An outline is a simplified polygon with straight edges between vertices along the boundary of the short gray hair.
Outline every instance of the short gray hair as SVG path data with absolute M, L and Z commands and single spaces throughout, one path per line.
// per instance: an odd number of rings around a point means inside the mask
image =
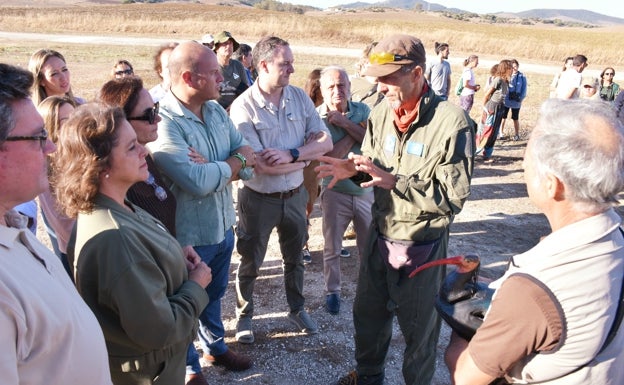
M 275 50 L 279 47 L 284 46 L 289 46 L 289 43 L 285 40 L 275 36 L 269 36 L 263 38 L 256 44 L 252 50 L 252 58 L 254 67 L 258 68 L 260 62 L 263 61 L 268 62 L 272 62 Z
M 324 81 L 323 79 L 325 78 L 327 74 L 334 72 L 336 72 L 340 73 L 340 76 L 344 78 L 347 82 L 349 93 L 348 97 L 350 98 L 350 81 L 348 73 L 345 68 L 342 67 L 337 65 L 331 65 L 322 69 L 320 73 L 320 81 L 321 85 Z
M 591 213 L 604 211 L 618 202 L 617 196 L 624 188 L 624 129 L 609 104 L 601 101 L 548 99 L 542 106 L 536 126 L 531 135 L 532 146 L 532 154 L 538 174 L 542 177 L 549 172 L 566 184 L 566 198 L 575 203 L 580 211 Z
M 347 72 L 346 69 L 340 66 L 336 65 L 331 65 L 322 69 L 320 73 L 320 79 L 321 79 L 327 74 L 331 72 L 338 72 L 342 75 L 340 76 L 345 76 L 348 81 L 349 77 Z
M 16 124 L 13 111 L 11 104 L 22 99 L 30 98 L 30 91 L 34 82 L 34 78 L 31 72 L 18 67 L 2 63 L 0 63 L 0 144 L 4 142 L 8 135 L 14 128 Z

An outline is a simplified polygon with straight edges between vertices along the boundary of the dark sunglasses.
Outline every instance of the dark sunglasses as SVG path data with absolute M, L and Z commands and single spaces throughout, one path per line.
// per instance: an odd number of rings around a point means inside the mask
M 128 117 L 127 120 L 135 120 L 148 121 L 150 125 L 151 124 L 154 124 L 158 115 L 159 111 L 159 104 L 157 101 L 152 108 L 147 108 L 142 116 L 134 117 Z
M 606 72 L 608 73 L 604 73 L 604 75 L 609 76 L 614 76 L 614 73 L 610 73 Z
M 48 138 L 48 134 L 47 130 L 43 129 L 42 133 L 40 135 L 28 136 L 10 136 L 5 139 L 5 141 L 39 141 L 39 144 L 42 150 L 43 150 L 47 142 Z
M 127 70 L 123 70 L 115 71 L 115 75 L 121 76 L 124 75 L 131 75 L 133 74 L 133 70 L 131 69 L 125 69 Z

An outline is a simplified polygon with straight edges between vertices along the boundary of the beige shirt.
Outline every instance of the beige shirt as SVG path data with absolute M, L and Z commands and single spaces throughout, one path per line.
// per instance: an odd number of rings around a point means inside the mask
M 290 85 L 285 87 L 278 105 L 274 105 L 265 98 L 256 82 L 233 102 L 230 109 L 230 116 L 235 125 L 256 152 L 269 148 L 288 150 L 303 146 L 307 138 L 316 133 L 323 131 L 330 135 L 328 130 L 318 114 L 309 96 L 301 89 Z M 299 187 L 303 182 L 303 170 L 299 170 L 280 175 L 268 175 L 258 174 L 250 180 L 243 181 L 244 185 L 258 192 L 265 193 L 283 192 Z
M 78 384 L 111 385 L 107 353 L 102 331 L 94 315 L 80 297 L 58 258 L 37 240 L 31 232 L 26 229 L 21 230 L 0 226 L 0 380 L 1 384 L 63 385 Z
M 614 321 L 624 273 L 624 240 L 619 228 L 622 219 L 611 209 L 605 212 L 566 226 L 552 233 L 527 252 L 514 256 L 508 270 L 502 278 L 490 286 L 503 282 L 496 292 L 483 324 L 477 331 L 469 346 L 470 354 L 476 364 L 483 372 L 496 376 L 504 372 L 512 382 L 557 385 L 584 385 L 589 384 L 624 385 L 624 331 L 621 326 L 616 337 L 603 351 L 599 352 Z

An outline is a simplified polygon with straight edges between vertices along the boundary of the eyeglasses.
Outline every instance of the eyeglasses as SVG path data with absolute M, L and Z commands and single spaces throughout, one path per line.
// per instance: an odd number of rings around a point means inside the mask
M 167 199 L 168 196 L 164 188 L 158 185 L 155 181 L 155 180 L 154 176 L 150 173 L 149 172 L 148 179 L 144 182 L 146 183 L 154 189 L 155 196 L 156 196 L 159 201 L 163 201 Z
M 370 64 L 377 65 L 381 65 L 390 63 L 403 60 L 410 60 L 415 62 L 416 60 L 408 56 L 400 55 L 387 52 L 374 52 L 369 55 L 368 59 Z
M 131 69 L 125 69 L 127 70 L 123 70 L 115 71 L 115 75 L 119 76 L 128 75 L 133 75 L 133 70 Z
M 155 124 L 154 123 L 159 112 L 159 103 L 158 102 L 154 103 L 154 104 L 152 108 L 147 108 L 142 116 L 134 117 L 128 117 L 127 120 L 135 120 L 148 121 L 150 125 L 151 124 Z
M 10 136 L 5 139 L 5 141 L 39 141 L 40 146 L 43 151 L 48 139 L 48 134 L 47 130 L 43 129 L 41 135 L 27 136 Z
M 614 73 L 604 73 L 605 76 L 614 76 Z

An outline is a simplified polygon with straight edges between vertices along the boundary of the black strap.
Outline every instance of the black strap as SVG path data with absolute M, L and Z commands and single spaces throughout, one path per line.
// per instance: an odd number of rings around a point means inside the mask
M 358 102 L 362 102 L 366 99 L 371 96 L 376 92 L 377 88 L 377 84 L 374 84 L 371 89 L 368 90 L 358 101 Z
M 612 341 L 615 337 L 618 331 L 622 321 L 624 317 L 624 277 L 622 280 L 622 286 L 616 312 L 615 318 L 611 328 L 603 345 L 597 355 L 603 352 L 606 348 Z M 624 237 L 624 231 L 621 227 L 620 231 Z
M 362 102 L 377 92 L 377 84 L 374 84 L 368 92 L 362 96 L 359 100 L 359 102 Z M 377 93 L 377 98 L 373 104 L 373 107 L 377 106 L 380 103 L 384 96 L 382 93 Z

